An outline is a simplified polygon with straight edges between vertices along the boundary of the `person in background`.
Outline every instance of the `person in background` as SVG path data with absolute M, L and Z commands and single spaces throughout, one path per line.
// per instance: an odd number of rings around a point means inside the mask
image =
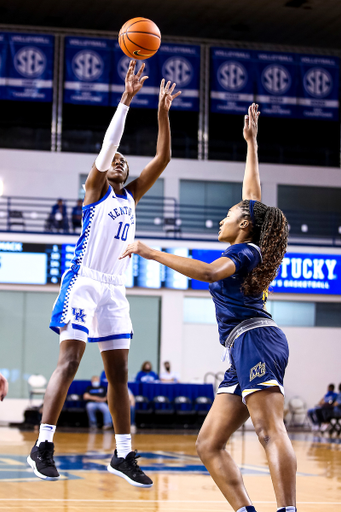
M 158 375 L 154 372 L 152 370 L 152 365 L 149 361 L 145 361 L 142 365 L 141 369 L 137 374 L 135 380 L 138 382 L 151 382 L 158 381 L 159 379 Z
M 160 374 L 160 378 L 161 382 L 170 383 L 174 383 L 178 381 L 177 376 L 174 372 L 171 371 L 171 369 L 170 362 L 166 361 L 165 363 L 164 361 L 164 367 L 165 371 Z
M 331 409 L 338 395 L 335 391 L 335 384 L 329 384 L 327 392 L 324 396 L 319 402 L 316 407 L 312 408 L 308 410 L 307 414 L 312 424 L 312 430 L 319 430 L 321 425 L 324 421 L 323 410 L 326 409 Z
M 64 204 L 63 199 L 59 198 L 56 203 L 52 208 L 49 219 L 51 227 L 59 231 L 60 230 L 67 232 L 69 231 L 69 226 L 68 222 L 66 205 Z
M 72 209 L 72 223 L 73 231 L 76 231 L 77 228 L 81 228 L 82 224 L 82 199 L 78 199 L 77 202 L 76 206 Z
M 0 400 L 3 401 L 6 396 L 8 392 L 8 382 L 6 378 L 0 373 Z
M 112 422 L 110 413 L 109 408 L 107 402 L 107 390 L 105 386 L 101 385 L 100 378 L 97 376 L 93 376 L 91 380 L 91 385 L 87 387 L 82 399 L 87 400 L 86 409 L 88 416 L 90 429 L 94 429 L 98 427 L 97 426 L 96 412 L 99 411 L 103 414 L 103 430 L 108 430 L 112 428 Z
M 329 407 L 328 405 L 324 407 L 322 406 L 319 412 L 321 416 L 321 424 L 320 431 L 327 431 L 331 427 L 330 420 L 334 418 L 341 418 L 341 382 L 338 388 L 339 393 L 337 394 L 335 399 Z

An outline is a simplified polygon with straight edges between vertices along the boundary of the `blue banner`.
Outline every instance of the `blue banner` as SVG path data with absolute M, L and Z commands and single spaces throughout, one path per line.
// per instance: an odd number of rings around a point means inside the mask
M 7 67 L 8 47 L 8 41 L 5 33 L 0 33 L 0 99 L 6 99 L 6 71 Z
M 144 74 L 149 77 L 142 89 L 134 98 L 131 104 L 141 108 L 157 108 L 160 83 L 162 78 L 177 83 L 176 91 L 182 90 L 182 94 L 173 101 L 172 109 L 176 110 L 199 111 L 200 61 L 200 46 L 192 45 L 162 44 L 156 55 L 145 61 L 145 67 Z M 112 72 L 111 87 L 111 105 L 115 106 L 119 103 L 124 87 L 124 81 L 130 60 L 130 58 L 125 56 L 116 42 L 114 48 L 114 64 Z M 138 61 L 138 67 L 140 67 L 142 61 Z
M 339 120 L 339 58 L 334 57 L 307 55 L 299 55 L 299 68 L 300 72 L 298 92 L 298 107 L 299 117 L 314 119 L 318 119 Z
M 108 39 L 100 39 L 80 37 L 65 37 L 65 64 L 64 87 L 64 102 L 69 103 L 89 105 L 98 105 L 105 106 L 109 105 L 109 86 L 111 62 L 111 53 L 112 41 Z
M 1 65 L 1 89 L 0 98 L 10 100 L 52 102 L 53 75 L 54 59 L 54 37 L 47 35 L 21 34 L 13 33 L 1 34 L 1 60 L 3 60 L 6 49 L 8 54 L 5 58 L 5 65 Z
M 274 52 L 255 52 L 256 88 L 256 102 L 259 103 L 262 115 L 270 116 L 289 117 L 297 117 L 296 109 L 297 101 L 297 63 L 295 54 L 286 54 Z
M 245 114 L 249 105 L 254 101 L 254 73 L 253 52 L 241 49 L 215 48 L 211 48 L 211 94 L 211 112 L 223 112 L 237 114 Z
M 287 253 L 284 258 L 279 271 L 278 275 L 271 285 L 270 290 L 275 292 L 282 293 L 330 294 L 341 295 L 341 256 L 331 254 L 325 255 L 321 254 Z
M 247 112 L 247 107 L 254 101 L 259 103 L 262 116 L 270 116 L 294 118 L 328 119 L 339 120 L 339 58 L 334 57 L 295 54 L 212 47 L 211 52 L 211 112 L 223 112 L 237 114 L 243 114 Z

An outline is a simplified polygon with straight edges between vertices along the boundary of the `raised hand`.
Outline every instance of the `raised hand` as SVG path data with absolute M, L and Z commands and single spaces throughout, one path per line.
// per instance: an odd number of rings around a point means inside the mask
M 258 127 L 258 120 L 260 113 L 258 110 L 258 105 L 254 103 L 248 108 L 248 114 L 244 118 L 244 124 L 243 133 L 244 139 L 248 142 L 257 139 Z
M 143 71 L 146 65 L 143 63 L 137 73 L 135 75 L 136 61 L 131 60 L 129 65 L 125 79 L 125 92 L 131 99 L 140 91 L 143 86 L 144 82 L 148 79 L 148 76 L 142 76 Z
M 159 100 L 159 110 L 164 110 L 169 111 L 170 108 L 172 104 L 173 100 L 181 94 L 181 91 L 180 91 L 173 95 L 172 94 L 176 86 L 176 82 L 171 85 L 171 83 L 169 80 L 165 85 L 165 79 L 162 79 L 160 87 Z

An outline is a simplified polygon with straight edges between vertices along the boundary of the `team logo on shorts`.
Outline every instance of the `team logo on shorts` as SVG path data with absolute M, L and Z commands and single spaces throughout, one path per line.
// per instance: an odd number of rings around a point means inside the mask
M 258 362 L 250 371 L 250 381 L 257 377 L 261 377 L 261 376 L 265 375 L 265 363 Z
M 72 312 L 74 317 L 75 317 L 75 321 L 79 321 L 85 323 L 86 314 L 85 313 L 83 309 L 76 308 L 72 308 Z

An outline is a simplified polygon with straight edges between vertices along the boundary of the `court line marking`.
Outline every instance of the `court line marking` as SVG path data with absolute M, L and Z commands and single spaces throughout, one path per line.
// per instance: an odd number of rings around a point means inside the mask
M 34 502 L 82 502 L 105 503 L 141 503 L 141 500 L 121 500 L 115 499 L 111 500 L 89 499 L 59 499 L 25 498 L 0 498 L 0 502 L 7 501 Z M 142 502 L 145 504 L 152 503 L 161 503 L 165 504 L 170 503 L 205 503 L 226 504 L 226 501 L 208 500 L 202 500 L 198 501 L 190 500 L 147 500 Z M 341 502 L 302 502 L 298 501 L 297 504 L 300 505 L 341 505 Z M 273 504 L 277 502 L 273 501 L 255 501 L 252 503 L 259 504 Z

